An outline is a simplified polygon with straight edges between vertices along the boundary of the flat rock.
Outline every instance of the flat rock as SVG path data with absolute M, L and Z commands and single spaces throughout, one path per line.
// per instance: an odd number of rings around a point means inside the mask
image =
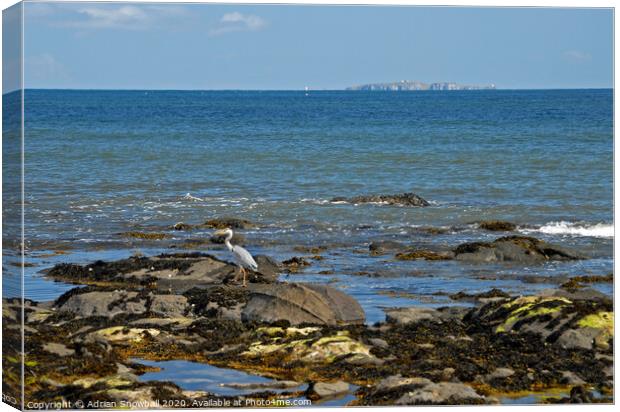
M 188 302 L 186 297 L 181 295 L 156 295 L 152 297 L 150 304 L 150 311 L 155 315 L 167 318 L 179 318 L 183 317 L 187 308 Z
M 440 323 L 447 319 L 447 315 L 432 308 L 420 307 L 408 307 L 404 308 L 385 309 L 387 323 L 394 323 L 403 325 L 416 323 L 424 320 L 428 320 L 433 322 Z
M 430 203 L 415 193 L 408 192 L 407 193 L 388 195 L 369 195 L 357 196 L 349 198 L 343 197 L 336 197 L 331 200 L 333 202 L 346 202 L 355 204 L 368 203 L 409 206 L 420 207 L 430 206 Z
M 75 354 L 75 350 L 68 348 L 64 344 L 48 342 L 43 345 L 43 350 L 50 353 L 60 356 L 60 357 L 71 356 Z
M 249 300 L 242 313 L 242 320 L 249 321 L 273 322 L 280 320 L 287 320 L 293 325 L 304 323 L 335 325 L 363 323 L 365 318 L 364 311 L 356 300 L 342 292 L 326 285 L 310 284 L 281 283 L 270 285 L 255 285 L 249 292 Z
M 315 383 L 309 388 L 308 393 L 310 398 L 326 398 L 335 396 L 344 393 L 348 392 L 349 388 L 349 384 L 340 380 L 335 382 L 319 382 Z
M 396 400 L 395 405 L 412 405 L 435 404 L 448 405 L 477 404 L 486 403 L 485 398 L 477 393 L 473 388 L 462 383 L 446 382 L 440 382 L 438 383 L 431 383 L 406 393 Z
M 103 292 L 90 292 L 73 295 L 59 307 L 59 312 L 70 312 L 80 317 L 102 316 L 111 318 L 119 314 L 132 314 L 137 315 L 145 313 L 147 309 L 144 300 L 136 300 L 137 293 L 125 291 L 107 291 Z

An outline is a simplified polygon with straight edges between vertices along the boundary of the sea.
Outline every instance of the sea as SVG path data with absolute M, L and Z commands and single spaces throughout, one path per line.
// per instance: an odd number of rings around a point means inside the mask
M 384 308 L 413 305 L 440 306 L 469 303 L 452 301 L 448 295 L 459 292 L 476 293 L 498 288 L 512 294 L 534 293 L 557 286 L 568 277 L 578 275 L 603 275 L 613 272 L 613 97 L 611 89 L 589 90 L 505 90 L 389 92 L 340 91 L 176 91 L 26 90 L 24 110 L 24 224 L 26 266 L 19 266 L 19 223 L 7 220 L 21 208 L 16 184 L 5 183 L 4 276 L 3 297 L 12 297 L 20 294 L 20 276 L 23 269 L 25 298 L 37 300 L 52 300 L 74 286 L 45 279 L 45 270 L 60 262 L 83 263 L 182 250 L 207 252 L 229 260 L 226 249 L 207 245 L 183 246 L 186 239 L 208 239 L 212 230 L 176 231 L 171 228 L 177 221 L 196 225 L 212 218 L 235 217 L 254 221 L 258 227 L 241 231 L 248 251 L 281 260 L 303 255 L 311 264 L 297 273 L 280 275 L 283 281 L 327 283 L 355 297 L 365 310 L 368 323 L 384 320 Z M 398 261 L 392 253 L 376 256 L 369 254 L 369 243 L 384 240 L 398 241 L 415 248 L 448 249 L 469 241 L 489 241 L 511 233 L 482 231 L 476 222 L 495 219 L 517 223 L 516 234 L 533 236 L 587 255 L 587 260 L 530 265 L 468 264 L 456 261 Z M 358 204 L 330 201 L 335 197 L 413 192 L 431 202 L 424 208 L 380 204 Z M 8 177 L 19 165 L 19 139 L 5 133 L 3 173 Z M 127 231 L 166 233 L 167 240 L 144 242 L 122 236 Z M 320 261 L 301 248 L 322 246 Z M 611 284 L 597 284 L 592 287 L 611 295 Z

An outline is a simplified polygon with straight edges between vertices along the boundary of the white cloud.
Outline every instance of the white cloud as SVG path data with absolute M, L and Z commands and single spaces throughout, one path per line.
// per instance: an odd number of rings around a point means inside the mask
M 143 6 L 126 5 L 122 6 L 94 6 L 86 7 L 75 10 L 72 19 L 61 22 L 60 25 L 66 27 L 71 27 L 83 29 L 117 29 L 140 30 L 153 27 L 155 23 L 160 23 L 166 19 L 184 17 L 186 16 L 185 9 L 177 6 L 172 6 L 164 7 L 159 5 Z
M 241 31 L 257 31 L 263 29 L 268 24 L 265 20 L 258 16 L 254 15 L 244 14 L 237 12 L 224 14 L 220 20 L 220 25 L 210 31 L 210 35 L 221 35 L 227 33 Z
M 579 50 L 568 50 L 563 53 L 564 57 L 570 60 L 577 61 L 584 61 L 589 60 L 591 59 L 591 55 L 589 53 Z

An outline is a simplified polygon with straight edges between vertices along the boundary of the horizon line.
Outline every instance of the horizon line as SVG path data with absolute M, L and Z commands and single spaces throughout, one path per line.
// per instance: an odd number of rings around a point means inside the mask
M 4 95 L 23 90 L 72 91 L 171 91 L 230 92 L 311 92 L 337 92 L 374 93 L 408 93 L 431 92 L 464 92 L 497 91 L 540 90 L 614 90 L 613 86 L 607 87 L 562 87 L 540 88 L 505 88 L 485 89 L 461 90 L 347 90 L 346 88 L 324 89 L 310 89 L 306 90 L 302 88 L 296 89 L 245 89 L 241 88 L 205 89 L 171 88 L 151 89 L 153 88 L 79 88 L 35 87 L 15 89 L 2 94 Z

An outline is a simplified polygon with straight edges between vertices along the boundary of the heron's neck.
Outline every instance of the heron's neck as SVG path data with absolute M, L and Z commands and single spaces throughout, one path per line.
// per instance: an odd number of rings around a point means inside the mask
M 228 233 L 226 236 L 224 241 L 225 245 L 229 251 L 232 251 L 233 247 L 234 246 L 230 243 L 230 239 L 231 241 L 233 235 L 232 233 Z

